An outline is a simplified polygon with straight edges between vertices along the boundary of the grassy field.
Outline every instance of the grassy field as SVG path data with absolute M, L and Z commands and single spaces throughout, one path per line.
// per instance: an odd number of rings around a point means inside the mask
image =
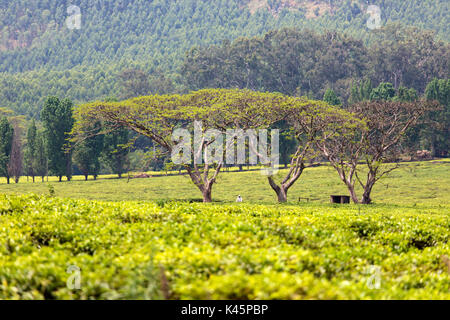
M 13 194 L 21 194 L 28 193 L 49 194 L 49 184 L 54 187 L 56 196 L 83 199 L 109 201 L 135 200 L 139 201 L 169 199 L 185 200 L 190 199 L 201 199 L 201 195 L 197 188 L 192 184 L 188 176 L 157 176 L 145 179 L 117 179 L 111 176 L 102 176 L 96 181 L 90 180 L 86 182 L 83 177 L 75 177 L 74 181 L 58 183 L 54 177 L 50 177 L 50 182 L 40 182 L 32 183 L 23 178 L 19 184 L 6 185 L 4 180 L 0 180 L 0 193 Z M 426 204 L 430 205 L 445 204 L 450 204 L 450 160 L 409 163 L 402 164 L 400 168 L 375 186 L 372 197 L 375 203 L 390 204 Z M 250 171 L 246 172 L 224 172 L 219 175 L 218 183 L 213 187 L 213 200 L 223 202 L 233 202 L 240 193 L 245 202 L 270 204 L 276 202 L 276 197 L 269 185 L 265 176 L 261 175 L 259 171 Z M 288 200 L 296 203 L 299 199 L 316 203 L 328 203 L 330 194 L 348 194 L 345 186 L 339 179 L 335 170 L 328 166 L 306 169 L 299 181 L 289 190 Z
M 445 262 L 450 255 L 450 161 L 407 163 L 376 186 L 374 194 L 375 205 L 329 205 L 329 194 L 347 192 L 331 168 L 325 166 L 306 170 L 301 180 L 290 192 L 291 203 L 281 205 L 275 204 L 275 195 L 259 172 L 223 173 L 213 192 L 216 203 L 208 204 L 169 200 L 199 198 L 199 194 L 186 177 L 174 176 L 132 180 L 103 177 L 96 181 L 81 181 L 81 176 L 71 182 L 49 182 L 54 187 L 56 196 L 50 197 L 48 183 L 0 184 L 0 299 L 450 299 L 450 262 Z M 74 275 L 79 275 L 80 289 L 71 287 Z M 233 202 L 237 194 L 241 194 L 246 202 L 238 204 Z M 311 200 L 298 202 L 298 197 Z

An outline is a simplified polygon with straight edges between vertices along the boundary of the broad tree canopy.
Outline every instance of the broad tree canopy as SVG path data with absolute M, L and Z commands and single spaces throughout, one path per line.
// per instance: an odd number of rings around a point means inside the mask
M 206 89 L 184 95 L 155 95 L 136 98 L 118 102 L 95 102 L 86 104 L 77 109 L 75 114 L 76 122 L 73 133 L 76 141 L 80 141 L 91 135 L 98 134 L 89 130 L 91 122 L 100 121 L 108 124 L 109 130 L 120 127 L 124 127 L 146 136 L 170 153 L 180 141 L 173 139 L 173 133 L 175 129 L 184 128 L 193 133 L 195 124 L 199 124 L 203 134 L 210 129 L 217 130 L 222 133 L 226 133 L 227 129 L 240 129 L 244 130 L 269 127 L 273 123 L 284 118 L 286 107 L 294 105 L 297 100 L 291 97 L 276 93 L 264 93 L 247 90 L 219 89 Z M 183 164 L 194 183 L 202 193 L 205 202 L 211 201 L 211 193 L 212 187 L 223 164 L 223 160 L 213 164 L 209 163 L 197 164 L 187 163 Z M 205 151 L 213 143 L 215 138 L 209 139 L 203 139 L 200 143 L 200 150 Z

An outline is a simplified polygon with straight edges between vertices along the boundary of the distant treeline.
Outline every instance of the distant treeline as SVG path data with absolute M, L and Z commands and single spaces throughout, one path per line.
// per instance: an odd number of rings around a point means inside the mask
M 360 84 L 362 79 L 368 79 L 376 86 L 383 82 L 391 82 L 396 90 L 402 86 L 415 89 L 419 94 L 423 94 L 426 86 L 433 78 L 446 78 L 449 74 L 450 48 L 448 44 L 434 40 L 432 33 L 420 31 L 414 28 L 403 28 L 398 25 L 392 25 L 379 32 L 377 40 L 368 47 L 361 41 L 337 32 L 328 32 L 321 34 L 310 31 L 299 31 L 292 29 L 287 29 L 271 32 L 262 37 L 250 38 L 241 38 L 233 42 L 227 42 L 219 46 L 192 49 L 187 55 L 181 70 L 185 88 L 194 89 L 222 87 L 227 88 L 243 88 L 272 92 L 276 91 L 286 94 L 321 99 L 328 88 L 332 88 L 345 104 L 351 96 L 353 87 Z
M 101 173 L 113 173 L 121 177 L 123 173 L 133 170 L 143 171 L 154 170 L 167 170 L 171 167 L 169 155 L 162 153 L 163 149 L 149 139 L 125 128 L 116 127 L 108 128 L 108 124 L 97 122 L 90 123 L 87 138 L 79 141 L 74 145 L 69 138 L 74 125 L 74 103 L 69 99 L 60 99 L 56 97 L 47 97 L 40 115 L 40 121 L 28 121 L 22 117 L 13 115 L 10 111 L 0 108 L 0 177 L 13 178 L 17 183 L 22 176 L 43 178 L 48 175 L 58 176 L 60 181 L 64 175 L 70 180 L 73 173 L 82 174 L 87 178 L 89 174 L 95 178 Z M 406 138 L 402 146 L 404 154 L 412 155 L 417 150 L 430 150 L 433 156 L 442 157 L 448 156 L 450 137 L 450 79 L 434 79 L 429 82 L 422 97 L 414 89 L 403 87 L 396 88 L 389 82 L 380 83 L 377 87 L 373 87 L 371 80 L 367 79 L 352 87 L 348 105 L 343 105 L 341 100 L 331 88 L 326 89 L 323 99 L 329 106 L 336 106 L 350 110 L 359 103 L 372 102 L 385 102 L 400 103 L 421 103 L 425 101 L 438 101 L 439 108 L 426 112 L 420 117 L 420 121 L 416 122 L 405 131 Z M 286 165 L 290 164 L 292 150 L 297 147 L 296 141 L 283 134 L 280 143 L 280 163 Z M 129 90 L 139 90 L 140 84 L 127 78 L 131 73 L 123 73 L 123 81 Z M 291 129 L 287 123 L 278 123 L 277 127 L 284 133 L 288 133 Z M 118 100 L 110 97 L 106 102 L 113 102 Z

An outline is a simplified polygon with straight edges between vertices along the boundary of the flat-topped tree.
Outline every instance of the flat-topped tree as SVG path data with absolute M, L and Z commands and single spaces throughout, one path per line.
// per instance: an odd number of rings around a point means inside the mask
M 157 144 L 168 153 L 185 159 L 179 164 L 187 171 L 193 183 L 201 191 L 204 203 L 212 201 L 211 192 L 214 184 L 224 163 L 224 156 L 228 146 L 235 142 L 227 141 L 225 148 L 217 148 L 220 143 L 219 134 L 226 134 L 228 130 L 243 130 L 267 127 L 276 120 L 280 118 L 280 114 L 273 111 L 291 98 L 278 94 L 263 93 L 246 90 L 208 89 L 184 95 L 155 95 L 136 98 L 120 102 L 95 102 L 81 106 L 76 112 L 76 124 L 73 132 L 76 140 L 80 141 L 93 134 L 101 134 L 88 131 L 89 123 L 100 120 L 111 128 L 127 128 L 147 137 Z M 194 148 L 191 148 L 190 134 L 197 133 L 198 141 L 194 141 Z M 204 160 L 202 155 L 206 155 Z
M 399 167 L 398 159 L 402 152 L 402 143 L 406 130 L 414 124 L 424 113 L 427 109 L 432 108 L 432 104 L 420 101 L 410 103 L 400 102 L 376 101 L 372 102 L 362 102 L 350 106 L 348 110 L 364 121 L 365 125 L 352 127 L 332 126 L 329 130 L 338 131 L 340 135 L 330 135 L 324 132 L 321 139 L 316 141 L 316 145 L 327 158 L 338 173 L 341 180 L 346 184 L 353 202 L 357 203 L 368 204 L 372 203 L 371 193 L 375 184 L 384 176 Z M 359 199 L 356 193 L 355 187 L 356 181 L 363 188 L 363 196 Z
M 274 123 L 283 119 L 285 106 L 292 103 L 293 98 L 277 93 L 264 93 L 247 90 L 221 89 L 207 89 L 194 92 L 186 96 L 189 105 L 199 107 L 195 120 L 202 124 L 203 133 L 207 132 L 206 128 L 211 128 L 227 136 L 223 144 L 225 148 L 221 150 L 221 160 L 215 163 L 214 172 L 209 179 L 207 173 L 211 165 L 205 163 L 202 167 L 194 162 L 192 172 L 187 169 L 193 181 L 197 181 L 203 176 L 204 186 L 198 186 L 202 192 L 211 192 L 210 186 L 214 183 L 226 158 L 227 164 L 235 164 L 242 165 L 247 160 L 245 156 L 247 146 L 249 156 L 248 161 L 257 164 L 258 157 L 263 165 L 272 165 L 270 158 L 267 153 L 267 147 L 261 153 L 261 146 L 268 142 L 263 141 L 256 131 L 258 129 L 268 129 Z M 198 151 L 202 150 L 207 153 L 209 147 L 208 143 L 214 143 L 216 140 L 207 141 L 203 139 L 194 143 L 194 147 L 197 151 L 194 157 L 198 156 Z
M 285 120 L 290 128 L 290 134 L 297 142 L 296 147 L 290 156 L 291 160 L 287 173 L 282 177 L 281 181 L 277 182 L 274 175 L 268 175 L 268 183 L 275 192 L 280 203 L 287 201 L 288 190 L 295 184 L 302 174 L 304 169 L 308 167 L 307 163 L 312 162 L 320 153 L 315 144 L 325 135 L 331 137 L 340 135 L 339 130 L 333 130 L 335 126 L 349 129 L 354 127 L 358 120 L 346 111 L 329 105 L 322 101 L 308 100 L 304 98 L 295 98 L 285 107 L 282 113 Z
M 327 129 L 331 124 L 335 123 L 339 126 L 353 128 L 356 123 L 361 123 L 349 113 L 338 108 L 331 106 L 324 102 L 291 97 L 276 93 L 263 93 L 246 90 L 203 90 L 193 93 L 189 97 L 192 105 L 201 106 L 206 113 L 202 121 L 209 121 L 207 126 L 228 133 L 226 144 L 227 162 L 231 159 L 227 156 L 231 153 L 234 158 L 234 148 L 239 139 L 248 139 L 249 152 L 259 157 L 261 164 L 272 168 L 279 163 L 271 156 L 279 157 L 279 147 L 261 140 L 261 136 L 258 143 L 256 133 L 252 140 L 250 131 L 257 129 L 274 129 L 274 124 L 285 121 L 290 128 L 291 134 L 297 140 L 297 145 L 290 157 L 290 167 L 280 183 L 276 182 L 274 171 L 266 170 L 269 184 L 276 194 L 279 202 L 287 202 L 287 191 L 300 177 L 306 167 L 305 163 L 318 155 L 318 151 L 315 147 L 314 142 L 321 137 L 319 132 L 326 131 L 333 135 L 339 135 L 338 131 Z M 229 134 L 232 129 L 237 141 Z M 271 150 L 273 145 L 278 150 Z M 194 171 L 198 170 L 194 163 Z M 243 147 L 242 143 L 236 147 Z

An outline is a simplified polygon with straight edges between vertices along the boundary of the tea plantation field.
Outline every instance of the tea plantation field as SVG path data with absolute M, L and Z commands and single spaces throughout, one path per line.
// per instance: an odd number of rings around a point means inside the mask
M 75 176 L 73 181 L 58 183 L 55 177 L 50 177 L 49 182 L 42 183 L 38 178 L 36 183 L 27 182 L 23 176 L 18 184 L 13 183 L 7 186 L 5 179 L 0 178 L 0 193 L 13 194 L 24 194 L 31 193 L 49 195 L 49 185 L 53 187 L 56 197 L 109 201 L 137 200 L 136 201 L 178 200 L 201 199 L 201 194 L 187 176 L 165 176 L 161 173 L 152 172 L 153 177 L 146 179 L 118 179 L 113 176 L 102 176 L 97 180 L 84 181 L 84 177 Z M 435 161 L 402 163 L 400 168 L 381 180 L 374 188 L 373 197 L 374 203 L 411 205 L 418 204 L 450 204 L 450 159 Z M 261 174 L 259 170 L 241 172 L 224 172 L 220 174 L 212 192 L 213 201 L 224 203 L 234 202 L 237 195 L 241 195 L 246 203 L 265 204 L 276 204 L 276 196 L 267 181 L 267 177 Z M 303 202 L 328 203 L 330 194 L 348 194 L 346 187 L 340 180 L 335 170 L 329 166 L 324 166 L 306 169 L 300 178 L 288 192 L 288 202 L 297 203 L 299 199 Z M 280 170 L 280 175 L 285 174 L 286 170 Z
M 450 206 L 426 207 L 387 206 L 379 205 L 361 208 L 352 205 L 345 207 L 311 204 L 298 206 L 194 204 L 182 203 L 120 202 L 112 203 L 33 196 L 2 196 L 0 202 L 0 299 L 122 299 L 126 298 L 213 299 L 422 299 L 450 299 L 450 273 L 442 257 L 449 254 Z M 67 283 L 74 267 L 80 270 L 80 290 L 70 288 Z
M 309 202 L 291 203 L 284 205 L 274 204 L 273 193 L 264 191 L 259 172 L 225 173 L 215 190 L 219 202 L 209 204 L 162 200 L 195 197 L 195 190 L 186 195 L 182 184 L 169 185 L 170 179 L 186 179 L 182 177 L 162 177 L 132 181 L 109 179 L 87 182 L 53 183 L 57 196 L 49 197 L 47 183 L 23 183 L 0 187 L 0 299 L 450 299 L 450 266 L 446 257 L 450 257 L 450 213 L 448 164 L 416 163 L 414 169 L 404 168 L 396 172 L 379 186 L 374 197 L 376 204 L 368 206 L 346 205 L 331 205 L 327 203 L 329 193 L 342 191 L 328 168 L 312 168 L 292 194 L 293 198 L 306 194 L 313 199 Z M 227 193 L 225 187 L 239 180 L 249 182 L 243 204 L 231 203 L 239 186 Z M 152 195 L 150 191 L 138 192 L 146 183 L 153 189 L 158 180 L 165 194 Z M 150 197 L 152 201 L 111 201 L 136 197 Z M 121 194 L 116 183 L 122 183 L 129 188 Z M 99 200 L 88 200 L 82 195 L 99 196 Z M 263 198 L 258 205 L 258 187 Z M 43 194 L 23 194 L 32 191 Z

